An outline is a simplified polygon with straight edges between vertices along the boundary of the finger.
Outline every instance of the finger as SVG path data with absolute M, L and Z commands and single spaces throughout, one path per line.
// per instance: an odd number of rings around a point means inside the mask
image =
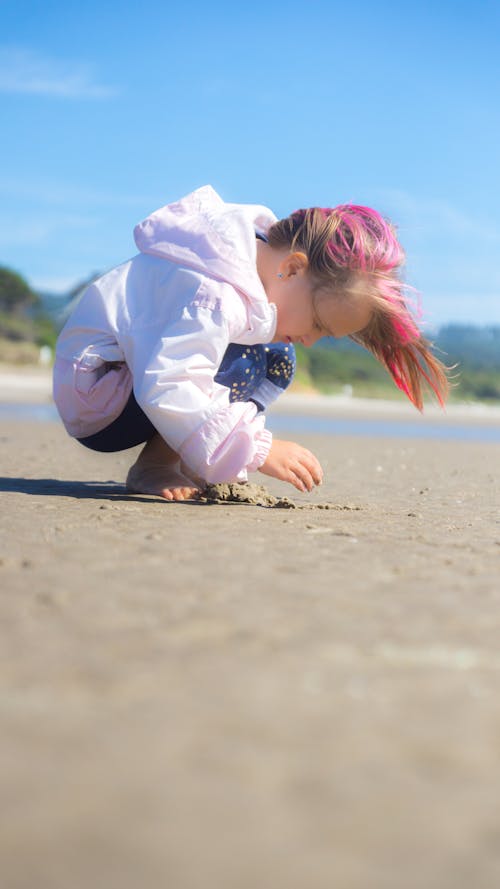
M 312 476 L 305 465 L 299 462 L 290 467 L 290 468 L 296 478 L 298 478 L 302 484 L 301 490 L 307 491 L 311 491 L 314 486 L 314 482 Z
M 307 472 L 308 474 L 305 479 L 309 484 L 309 479 L 311 482 L 311 490 L 313 485 L 321 485 L 323 478 L 323 471 L 321 466 L 315 457 L 307 451 L 306 455 L 301 462 L 301 464 Z
M 306 450 L 304 454 L 303 461 L 304 464 L 307 468 L 312 478 L 314 484 L 318 485 L 321 484 L 323 477 L 323 471 L 321 465 L 315 456 L 310 452 Z
M 293 466 L 293 471 L 295 475 L 299 477 L 305 487 L 306 491 L 311 491 L 314 486 L 314 482 L 311 474 L 306 466 L 301 463 L 299 463 Z
M 300 477 L 292 470 L 290 470 L 288 477 L 286 480 L 299 490 L 299 491 L 303 493 L 307 493 L 307 489 Z

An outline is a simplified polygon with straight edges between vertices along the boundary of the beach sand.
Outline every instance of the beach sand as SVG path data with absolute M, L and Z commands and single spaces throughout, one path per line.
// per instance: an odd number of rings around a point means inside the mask
M 235 504 L 174 504 L 150 497 L 127 496 L 122 483 L 134 452 L 100 456 L 77 446 L 57 423 L 7 422 L 2 423 L 1 641 L 1 804 L 2 884 L 11 889 L 315 889 L 484 889 L 500 885 L 499 761 L 500 757 L 500 537 L 498 444 L 302 436 L 301 442 L 316 451 L 325 468 L 326 484 L 307 497 L 258 474 L 252 480 L 308 509 L 282 510 Z

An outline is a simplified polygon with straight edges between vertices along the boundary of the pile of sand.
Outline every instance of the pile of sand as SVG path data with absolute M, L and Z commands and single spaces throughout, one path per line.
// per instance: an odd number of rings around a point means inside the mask
M 209 484 L 202 493 L 200 499 L 205 502 L 217 504 L 230 502 L 261 506 L 271 508 L 296 509 L 296 504 L 287 497 L 278 498 L 270 494 L 266 487 L 262 485 L 243 483 L 221 483 L 219 484 Z

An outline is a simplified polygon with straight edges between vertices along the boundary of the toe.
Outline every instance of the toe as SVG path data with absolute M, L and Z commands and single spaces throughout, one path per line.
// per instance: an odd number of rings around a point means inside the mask
M 195 490 L 189 487 L 177 487 L 169 489 L 170 497 L 169 499 L 172 499 L 176 501 L 181 501 L 192 498 Z

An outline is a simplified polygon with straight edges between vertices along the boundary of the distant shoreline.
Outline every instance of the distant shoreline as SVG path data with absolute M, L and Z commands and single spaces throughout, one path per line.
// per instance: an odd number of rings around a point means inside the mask
M 422 415 L 409 403 L 380 398 L 363 398 L 354 396 L 336 395 L 306 394 L 287 393 L 272 406 L 271 411 L 278 413 L 313 413 L 319 415 L 335 414 L 337 416 L 364 416 L 399 419 L 420 423 L 425 421 L 440 422 L 482 422 L 500 424 L 500 405 L 488 405 L 480 402 L 468 403 L 451 403 L 443 410 L 436 404 L 429 401 L 425 406 Z
M 269 413 L 284 414 L 307 414 L 354 417 L 358 416 L 403 419 L 417 423 L 428 422 L 456 422 L 500 424 L 500 405 L 488 405 L 480 402 L 449 404 L 444 411 L 436 404 L 429 402 L 426 406 L 422 415 L 409 403 L 378 398 L 360 398 L 343 394 L 335 395 L 324 395 L 312 392 L 300 393 L 291 391 L 286 393 L 270 408 Z M 50 369 L 33 366 L 13 366 L 0 364 L 0 403 L 9 404 L 46 404 L 52 401 L 52 378 Z

